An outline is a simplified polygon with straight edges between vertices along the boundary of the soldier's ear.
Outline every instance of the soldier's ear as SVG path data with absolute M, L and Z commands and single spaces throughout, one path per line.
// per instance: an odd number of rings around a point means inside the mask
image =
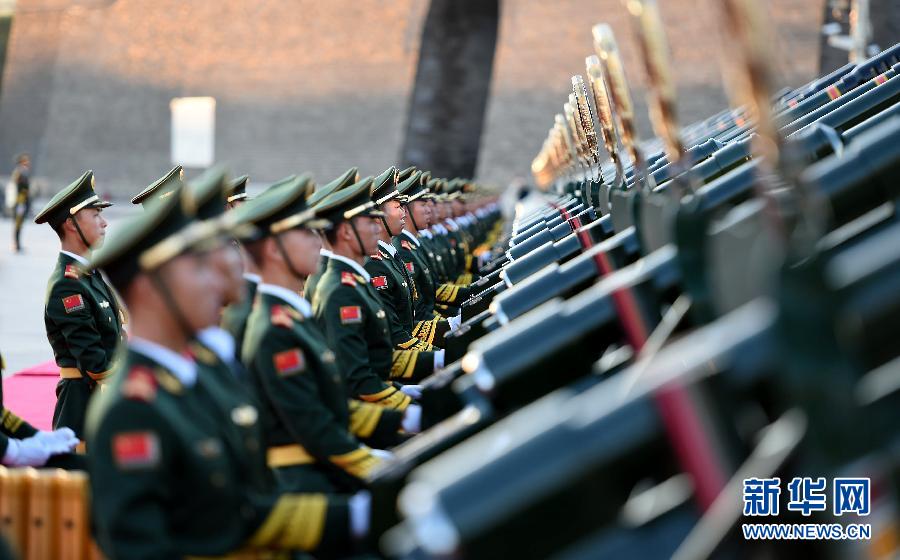
M 349 222 L 345 221 L 340 223 L 337 227 L 337 239 L 345 241 L 351 241 L 353 238 L 353 234 L 352 229 Z
M 59 227 L 59 231 L 65 236 L 77 235 L 77 231 L 74 224 L 72 220 L 77 219 L 77 212 L 76 215 L 72 216 L 72 219 L 65 219 Z
M 274 236 L 270 236 L 260 241 L 261 245 L 261 250 L 263 257 L 263 262 L 275 260 L 276 261 L 283 260 L 282 255 L 277 246 L 276 241 Z

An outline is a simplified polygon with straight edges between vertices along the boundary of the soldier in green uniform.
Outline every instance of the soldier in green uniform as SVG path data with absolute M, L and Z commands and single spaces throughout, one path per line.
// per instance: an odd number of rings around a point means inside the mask
M 45 303 L 45 328 L 61 377 L 56 389 L 57 400 L 53 416 L 53 428 L 69 427 L 82 439 L 85 412 L 90 398 L 99 383 L 104 381 L 111 373 L 116 349 L 123 336 L 123 317 L 114 293 L 99 274 L 90 268 L 88 258 L 92 249 L 101 245 L 105 235 L 106 223 L 101 214 L 102 209 L 111 205 L 95 194 L 93 173 L 89 171 L 54 196 L 34 219 L 37 224 L 48 223 L 60 237 L 61 251 L 47 287 Z
M 436 227 L 439 227 L 450 254 L 451 281 L 457 284 L 466 285 L 471 283 L 471 279 L 463 281 L 463 276 L 466 270 L 466 255 L 469 249 L 468 245 L 460 229 L 459 224 L 455 221 L 456 213 L 455 204 L 461 204 L 459 198 L 461 194 L 458 190 L 460 185 L 457 180 L 443 183 L 443 202 L 439 205 L 441 209 Z
M 419 231 L 419 238 L 426 249 L 432 264 L 431 270 L 434 274 L 435 283 L 439 286 L 436 295 L 437 305 L 443 307 L 449 313 L 457 312 L 459 305 L 471 296 L 471 291 L 467 286 L 456 284 L 455 280 L 458 274 L 454 270 L 455 260 L 455 255 L 446 236 L 447 231 L 441 223 L 443 219 L 442 206 L 446 196 L 442 193 L 447 183 L 442 179 L 431 179 L 426 186 L 427 194 L 423 197 L 430 209 L 425 218 L 427 225 L 425 229 Z
M 273 185 L 267 193 L 241 209 L 234 217 L 240 222 L 254 226 L 254 235 L 245 242 L 250 256 L 258 265 L 262 274 L 257 303 L 249 319 L 243 354 L 246 367 L 258 392 L 263 398 L 270 422 L 265 426 L 268 461 L 282 487 L 291 491 L 343 491 L 359 489 L 380 460 L 378 452 L 359 442 L 381 447 L 398 444 L 400 427 L 417 432 L 418 406 L 410 405 L 404 413 L 373 404 L 348 399 L 348 391 L 332 351 L 312 316 L 311 304 L 299 294 L 299 288 L 307 276 L 316 270 L 321 242 L 315 230 L 326 228 L 329 224 L 308 207 L 304 197 L 309 176 L 292 176 Z
M 459 305 L 467 296 L 467 289 L 456 285 L 439 283 L 432 269 L 431 261 L 427 253 L 428 247 L 423 244 L 423 240 L 414 232 L 428 226 L 431 210 L 429 204 L 423 198 L 428 194 L 422 182 L 422 175 L 413 174 L 399 186 L 400 193 L 406 196 L 408 221 L 402 232 L 393 238 L 393 244 L 415 282 L 420 296 L 416 310 L 416 321 L 428 321 L 435 318 L 435 312 L 440 310 L 445 316 L 456 317 L 459 313 L 449 313 L 448 308 L 440 309 L 437 305 Z
M 226 188 L 226 205 L 229 210 L 233 210 L 239 208 L 244 202 L 248 201 L 248 195 L 246 191 L 247 184 L 249 180 L 249 176 L 246 174 L 230 180 Z
M 352 397 L 403 410 L 412 402 L 396 382 L 410 384 L 443 366 L 443 351 L 423 352 L 412 350 L 395 350 L 390 335 L 390 324 L 375 289 L 370 284 L 371 279 L 363 266 L 366 256 L 376 251 L 382 213 L 376 209 L 369 192 L 372 182 L 371 177 L 326 197 L 313 208 L 335 225 L 325 233 L 331 249 L 326 269 L 318 283 L 312 302 L 315 317 L 323 329 L 329 345 L 336 353 Z M 415 389 L 406 389 L 414 395 Z
M 234 339 L 237 360 L 241 358 L 241 350 L 246 327 L 247 319 L 251 311 L 260 277 L 259 272 L 252 260 L 240 249 L 240 245 L 235 240 L 235 246 L 241 254 L 243 285 L 241 297 L 226 306 L 222 312 L 221 325 Z M 248 201 L 246 186 L 249 179 L 249 175 L 243 175 L 229 182 L 225 189 L 226 207 L 230 210 L 235 210 Z
M 31 169 L 31 161 L 29 155 L 24 153 L 17 156 L 16 161 L 16 166 L 10 177 L 10 182 L 13 186 L 15 196 L 13 205 L 11 209 L 14 221 L 13 244 L 13 251 L 19 253 L 23 251 L 21 240 L 21 232 L 26 218 L 30 211 L 31 205 L 30 183 Z
M 148 205 L 148 209 L 94 257 L 94 264 L 105 272 L 130 308 L 133 332 L 111 386 L 92 403 L 87 424 L 93 517 L 100 546 L 108 558 L 167 558 L 222 555 L 239 550 L 304 550 L 331 556 L 344 552 L 366 533 L 368 509 L 365 494 L 349 499 L 319 494 L 282 494 L 274 492 L 265 462 L 258 411 L 249 404 L 231 408 L 222 385 L 210 382 L 207 371 L 191 359 L 191 344 L 197 332 L 216 323 L 225 287 L 221 272 L 211 257 L 224 244 L 222 222 L 197 222 L 187 217 L 181 196 L 171 196 Z
M 445 246 L 441 240 L 436 226 L 439 221 L 439 213 L 438 203 L 441 195 L 439 194 L 442 183 L 442 179 L 430 179 L 426 185 L 426 194 L 423 199 L 429 208 L 427 223 L 424 228 L 418 231 L 418 235 L 423 245 L 427 250 L 428 257 L 437 282 L 442 284 L 449 283 L 451 275 L 449 268 L 449 247 Z
M 444 335 L 452 329 L 448 321 L 435 318 L 427 321 L 415 321 L 415 306 L 419 297 L 413 277 L 398 254 L 397 250 L 391 243 L 392 237 L 402 231 L 406 224 L 405 197 L 400 194 L 396 180 L 397 174 L 393 166 L 374 180 L 372 191 L 372 198 L 384 215 L 376 253 L 371 254 L 364 265 L 372 278 L 371 282 L 380 298 L 392 324 L 392 338 L 396 346 L 402 349 L 411 348 L 429 350 L 433 345 L 441 348 Z
M 325 185 L 317 186 L 309 196 L 307 202 L 310 207 L 314 206 L 331 194 L 339 190 L 358 183 L 360 179 L 359 173 L 357 167 L 352 167 L 333 180 Z M 327 266 L 330 251 L 327 245 L 327 240 L 323 239 L 323 246 L 317 271 L 306 279 L 304 285 L 303 294 L 306 299 L 311 302 L 315 293 L 318 281 Z
M 184 184 L 184 171 L 182 165 L 177 165 L 161 177 L 142 190 L 131 199 L 131 203 L 136 205 L 141 204 L 146 208 L 149 204 L 169 197 L 180 191 Z
M 456 279 L 456 283 L 465 285 L 471 284 L 474 279 L 471 266 L 472 260 L 473 239 L 466 228 L 464 216 L 466 212 L 463 191 L 465 181 L 461 179 L 451 182 L 448 198 L 448 213 L 445 223 L 452 244 L 456 249 L 456 267 L 460 274 Z

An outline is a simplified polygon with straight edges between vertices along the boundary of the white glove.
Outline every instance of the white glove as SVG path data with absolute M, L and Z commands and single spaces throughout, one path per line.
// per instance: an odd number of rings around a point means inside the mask
M 401 392 L 415 399 L 420 399 L 422 396 L 422 385 L 405 385 L 400 388 Z
M 420 405 L 411 404 L 406 408 L 401 425 L 405 432 L 412 434 L 416 434 L 421 432 L 421 423 L 422 409 Z
M 372 448 L 369 450 L 371 455 L 383 461 L 388 461 L 393 460 L 395 456 L 392 452 L 385 450 Z M 409 406 L 415 406 L 414 404 Z
M 434 351 L 434 368 L 436 372 L 444 367 L 445 357 L 445 349 L 438 349 Z
M 38 431 L 33 437 L 46 444 L 52 446 L 61 445 L 66 447 L 66 452 L 73 451 L 78 444 L 79 440 L 72 429 L 66 427 L 51 431 Z
M 72 447 L 65 442 L 45 442 L 35 436 L 19 440 L 9 439 L 6 451 L 2 460 L 3 465 L 17 467 L 31 466 L 32 467 L 43 466 L 52 455 L 69 452 Z
M 368 491 L 360 491 L 352 496 L 349 500 L 349 508 L 350 526 L 352 534 L 355 538 L 360 539 L 364 538 L 368 535 L 370 523 L 371 509 L 371 496 Z
M 459 328 L 462 321 L 461 318 L 461 313 L 456 316 L 448 318 L 448 322 L 451 332 L 452 332 Z

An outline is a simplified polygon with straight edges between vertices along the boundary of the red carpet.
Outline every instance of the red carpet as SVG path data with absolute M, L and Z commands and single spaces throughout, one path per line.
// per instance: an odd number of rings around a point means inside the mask
M 59 376 L 59 368 L 52 360 L 26 369 L 2 380 L 4 406 L 40 430 L 51 430 L 53 410 L 56 402 L 55 389 Z

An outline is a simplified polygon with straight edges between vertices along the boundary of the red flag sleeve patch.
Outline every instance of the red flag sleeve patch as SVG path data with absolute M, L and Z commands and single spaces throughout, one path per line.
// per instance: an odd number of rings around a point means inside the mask
M 362 314 L 360 306 L 342 306 L 339 311 L 340 315 L 341 324 L 357 324 L 362 322 Z
M 73 264 L 68 264 L 65 268 L 64 275 L 66 278 L 75 279 L 79 279 L 80 275 L 78 268 Z
M 81 310 L 85 308 L 85 304 L 83 298 L 81 294 L 76 294 L 62 298 L 62 302 L 66 313 L 70 313 Z
M 277 353 L 273 356 L 273 360 L 276 371 L 280 376 L 285 377 L 299 373 L 305 369 L 305 358 L 303 352 L 298 348 L 296 348 Z
M 386 276 L 376 276 L 378 277 L 373 277 L 371 281 L 373 286 L 377 289 L 380 290 L 386 289 L 388 286 L 388 282 Z
M 356 282 L 352 273 L 345 271 L 341 273 L 341 283 L 350 286 L 355 286 Z
M 156 378 L 151 370 L 144 366 L 134 366 L 128 373 L 126 378 L 121 387 L 121 391 L 124 397 L 129 399 L 150 402 L 155 398 L 158 384 Z
M 406 269 L 410 274 L 414 273 L 414 264 L 411 262 L 404 262 Z
M 154 468 L 160 461 L 160 450 L 159 439 L 156 433 L 151 431 L 141 431 L 139 432 L 125 432 L 114 435 L 112 441 L 112 448 L 113 456 L 116 466 L 123 470 Z
M 271 309 L 270 320 L 272 325 L 290 328 L 293 326 L 293 321 L 287 310 L 283 306 L 275 305 Z

